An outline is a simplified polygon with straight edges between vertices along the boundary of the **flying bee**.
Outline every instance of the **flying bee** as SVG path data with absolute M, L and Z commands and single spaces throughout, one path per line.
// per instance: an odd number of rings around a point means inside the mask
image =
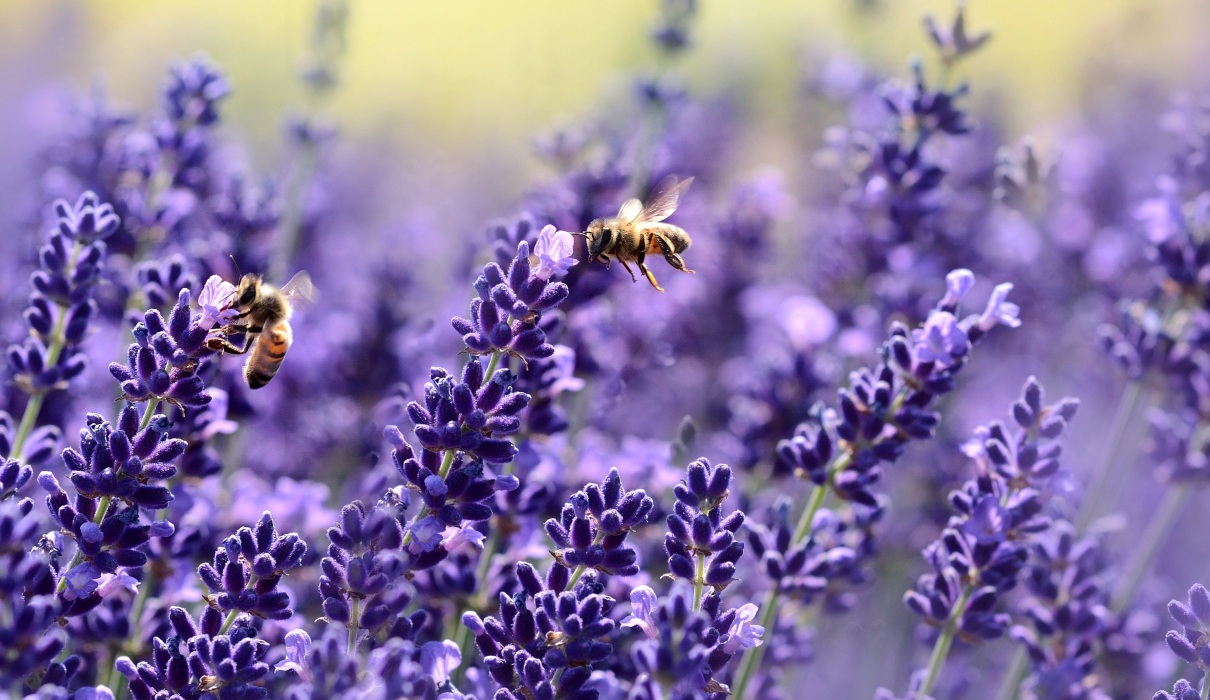
M 300 270 L 280 289 L 263 282 L 261 275 L 249 273 L 243 276 L 227 307 L 238 311 L 233 322 L 221 329 L 222 336 L 243 334 L 245 339 L 243 347 L 236 346 L 223 337 L 212 338 L 209 342 L 212 349 L 235 354 L 250 353 L 244 368 L 245 379 L 251 389 L 261 388 L 273 378 L 279 369 L 292 342 L 292 330 L 289 321 L 294 309 L 314 300 L 315 291 L 308 273 Z
M 691 246 L 691 237 L 680 227 L 662 222 L 675 211 L 679 198 L 693 182 L 693 177 L 679 181 L 675 175 L 668 175 L 656 186 L 646 206 L 637 198 L 628 199 L 615 217 L 593 220 L 583 235 L 587 240 L 588 261 L 604 262 L 608 269 L 611 256 L 621 262 L 636 283 L 637 279 L 627 262 L 634 261 L 656 291 L 664 292 L 645 262 L 646 255 L 661 254 L 672 267 L 683 272 L 693 273 L 679 255 Z

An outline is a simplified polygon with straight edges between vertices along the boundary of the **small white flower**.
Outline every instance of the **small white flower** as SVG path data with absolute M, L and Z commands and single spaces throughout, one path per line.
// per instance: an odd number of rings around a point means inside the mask
M 534 246 L 533 255 L 538 258 L 539 267 L 533 274 L 544 280 L 549 280 L 552 276 L 565 274 L 570 268 L 578 263 L 574 256 L 574 239 L 572 233 L 557 230 L 553 225 L 548 225 L 542 229 Z

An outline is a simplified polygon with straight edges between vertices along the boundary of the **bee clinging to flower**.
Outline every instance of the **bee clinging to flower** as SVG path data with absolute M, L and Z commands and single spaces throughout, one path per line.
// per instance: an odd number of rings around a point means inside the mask
M 653 191 L 646 206 L 637 198 L 628 199 L 615 217 L 593 220 L 583 235 L 587 240 L 588 261 L 604 262 L 608 267 L 612 257 L 620 261 L 637 283 L 636 277 L 628 262 L 634 261 L 656 291 L 664 292 L 645 263 L 646 255 L 660 253 L 673 268 L 688 273 L 696 272 L 687 268 L 680 254 L 691 246 L 691 238 L 681 227 L 662 222 L 675 211 L 680 197 L 688 189 L 694 178 L 680 180 L 673 174 L 662 179 Z
M 209 340 L 212 349 L 235 354 L 250 353 L 243 373 L 250 389 L 261 388 L 273 378 L 279 369 L 292 342 L 293 335 L 289 320 L 295 308 L 313 301 L 315 293 L 309 274 L 302 270 L 280 288 L 265 283 L 260 275 L 246 273 L 232 293 L 230 302 L 224 307 L 227 312 L 234 311 L 229 324 L 218 330 L 219 334 Z M 245 335 L 244 347 L 238 347 L 227 340 L 226 335 Z

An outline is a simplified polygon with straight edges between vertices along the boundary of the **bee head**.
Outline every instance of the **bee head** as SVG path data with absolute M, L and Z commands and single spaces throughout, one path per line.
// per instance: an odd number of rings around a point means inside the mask
M 590 223 L 586 231 L 579 235 L 585 236 L 589 262 L 597 259 L 599 255 L 606 252 L 609 245 L 613 238 L 613 232 L 607 226 L 607 221 L 604 219 L 596 219 Z
M 256 274 L 248 273 L 243 276 L 236 290 L 234 303 L 233 305 L 237 307 L 246 307 L 252 304 L 259 294 L 262 281 L 262 277 Z

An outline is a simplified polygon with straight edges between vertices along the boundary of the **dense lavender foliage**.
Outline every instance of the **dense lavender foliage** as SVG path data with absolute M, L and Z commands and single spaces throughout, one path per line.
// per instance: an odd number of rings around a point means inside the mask
M 47 132 L 22 201 L 38 201 L 9 239 L 3 274 L 24 284 L 7 304 L 7 380 L 0 396 L 0 698 L 97 699 L 751 700 L 836 697 L 1071 700 L 1210 696 L 1210 593 L 1205 540 L 1196 529 L 1210 470 L 1210 102 L 1182 96 L 1166 110 L 1118 93 L 1110 120 L 1096 113 L 1067 125 L 1053 147 L 1001 142 L 1002 124 L 973 106 L 980 82 L 956 83 L 954 70 L 991 38 L 968 27 L 964 8 L 923 25 L 933 51 L 898 71 L 835 56 L 806 62 L 801 154 L 806 179 L 735 170 L 733 156 L 748 126 L 735 94 L 697 94 L 681 85 L 676 62 L 695 48 L 695 0 L 663 0 L 649 38 L 662 72 L 637 76 L 630 102 L 536 141 L 556 172 L 479 231 L 392 228 L 334 128 L 315 112 L 288 120 L 285 166 L 253 176 L 225 107 L 241 95 L 220 67 L 201 55 L 170 66 L 156 106 L 143 115 L 121 110 L 97 90 Z M 349 5 L 322 1 L 302 79 L 312 98 L 338 91 Z M 678 201 L 657 191 L 670 174 L 695 183 Z M 651 267 L 667 287 L 631 282 L 630 266 Z M 284 281 L 303 269 L 315 280 L 314 299 Z M 443 286 L 421 267 L 445 255 Z M 273 380 L 253 393 L 243 364 Z

